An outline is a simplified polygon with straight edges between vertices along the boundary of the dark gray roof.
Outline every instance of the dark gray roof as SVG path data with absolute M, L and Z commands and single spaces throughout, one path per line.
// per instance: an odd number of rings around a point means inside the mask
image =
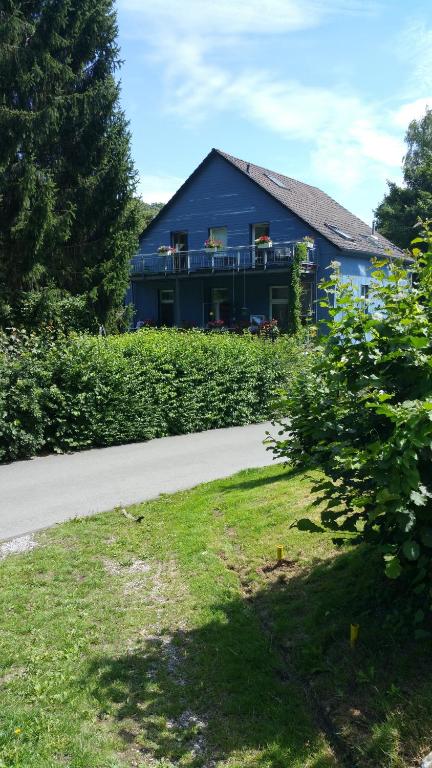
M 320 189 L 232 156 L 220 150 L 213 150 L 249 177 L 276 199 L 336 246 L 346 251 L 360 252 L 375 255 L 385 255 L 390 251 L 393 256 L 404 256 L 403 251 L 377 232 L 373 233 L 369 226 L 334 200 Z

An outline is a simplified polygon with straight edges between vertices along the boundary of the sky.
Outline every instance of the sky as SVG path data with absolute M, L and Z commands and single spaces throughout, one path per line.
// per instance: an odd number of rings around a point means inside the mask
M 319 187 L 369 224 L 390 180 L 400 183 L 405 134 L 410 120 L 423 116 L 426 106 L 432 106 L 432 5 L 428 0 L 208 0 L 116 0 L 122 63 L 120 74 L 122 106 L 131 125 L 132 153 L 139 176 L 138 192 L 146 202 L 166 202 L 214 146 L 246 160 Z

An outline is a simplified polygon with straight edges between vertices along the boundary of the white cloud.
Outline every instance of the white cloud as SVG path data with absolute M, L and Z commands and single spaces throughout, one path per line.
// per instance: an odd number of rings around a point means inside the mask
M 341 88 L 318 87 L 295 80 L 282 79 L 272 65 L 271 49 L 266 38 L 316 26 L 337 14 L 372 14 L 376 7 L 374 2 L 347 0 L 184 0 L 161 0 L 156 4 L 143 0 L 119 0 L 120 8 L 130 14 L 134 34 L 143 38 L 165 81 L 165 112 L 181 118 L 183 125 L 195 126 L 220 113 L 243 119 L 285 139 L 303 142 L 309 147 L 310 167 L 308 174 L 318 183 L 346 190 L 373 180 L 384 185 L 386 178 L 398 179 L 404 150 L 402 127 L 406 127 L 410 119 L 423 113 L 427 99 L 420 99 L 392 109 Z M 144 177 L 140 186 L 151 190 L 144 199 L 167 199 L 180 181 L 165 184 L 162 177 Z M 263 44 L 257 57 L 257 36 L 263 36 Z M 160 179 L 159 194 L 150 180 Z M 243 45 L 249 54 L 242 58 Z
M 138 186 L 138 193 L 145 202 L 167 202 L 182 184 L 184 180 L 174 176 L 166 175 L 150 175 L 142 174 Z
M 432 87 L 430 97 L 416 99 L 416 100 L 403 105 L 394 112 L 393 119 L 394 124 L 401 128 L 406 129 L 412 120 L 421 118 L 425 113 L 427 107 L 432 108 Z
M 222 36 L 245 35 L 282 34 L 290 31 L 318 26 L 326 17 L 343 14 L 368 14 L 374 11 L 376 4 L 373 0 L 289 0 L 181 0 L 160 0 L 156 3 L 151 3 L 147 0 L 119 0 L 119 8 L 139 14 L 149 24 L 165 29 L 174 29 L 184 34 L 191 35 L 202 34 L 218 43 Z
M 415 93 L 432 91 L 432 28 L 426 25 L 424 21 L 418 19 L 413 21 L 404 31 L 401 37 L 398 49 L 400 57 L 407 62 L 411 70 L 411 88 Z

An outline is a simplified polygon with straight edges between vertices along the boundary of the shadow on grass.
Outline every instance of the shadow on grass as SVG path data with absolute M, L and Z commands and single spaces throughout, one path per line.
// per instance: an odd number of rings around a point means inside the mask
M 101 713 L 116 718 L 126 747 L 132 743 L 142 758 L 166 760 L 195 768 L 214 765 L 216 760 L 232 758 L 234 765 L 262 768 L 353 766 L 391 768 L 412 763 L 400 762 L 401 756 L 411 760 L 419 746 L 421 751 L 432 728 L 431 674 L 425 645 L 414 644 L 406 635 L 402 641 L 391 628 L 394 623 L 395 588 L 380 579 L 378 564 L 364 547 L 320 564 L 306 573 L 289 564 L 279 573 L 271 571 L 257 590 L 249 583 L 246 597 L 229 598 L 212 607 L 211 619 L 191 630 L 170 632 L 169 627 L 161 627 L 156 636 L 139 638 L 126 656 L 95 659 L 86 678 L 100 704 Z M 348 644 L 349 626 L 352 621 L 360 622 L 360 641 L 354 652 Z M 322 734 L 323 727 L 336 750 L 337 759 L 326 748 Z
M 226 485 L 225 488 L 227 491 L 236 490 L 249 490 L 275 484 L 283 480 L 287 481 L 296 477 L 305 476 L 304 470 L 296 469 L 287 467 L 285 464 L 279 462 L 269 466 L 273 468 L 279 468 L 280 471 L 276 474 L 272 476 L 265 475 L 262 477 L 256 477 L 256 472 L 254 478 L 248 479 L 246 475 L 246 479 L 238 481 L 238 474 L 231 482 L 229 478 L 225 481 Z

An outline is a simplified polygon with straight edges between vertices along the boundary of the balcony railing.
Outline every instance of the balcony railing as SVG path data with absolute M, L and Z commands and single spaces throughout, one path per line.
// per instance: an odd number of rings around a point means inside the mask
M 137 254 L 131 261 L 131 276 L 227 272 L 249 270 L 275 270 L 288 267 L 292 261 L 297 241 L 275 243 L 269 248 L 253 246 L 225 247 L 221 249 L 207 249 L 183 251 L 179 251 L 168 254 L 153 253 L 147 254 Z M 315 266 L 315 252 L 313 247 L 308 247 L 308 256 L 306 261 L 302 263 L 302 273 L 313 272 Z

